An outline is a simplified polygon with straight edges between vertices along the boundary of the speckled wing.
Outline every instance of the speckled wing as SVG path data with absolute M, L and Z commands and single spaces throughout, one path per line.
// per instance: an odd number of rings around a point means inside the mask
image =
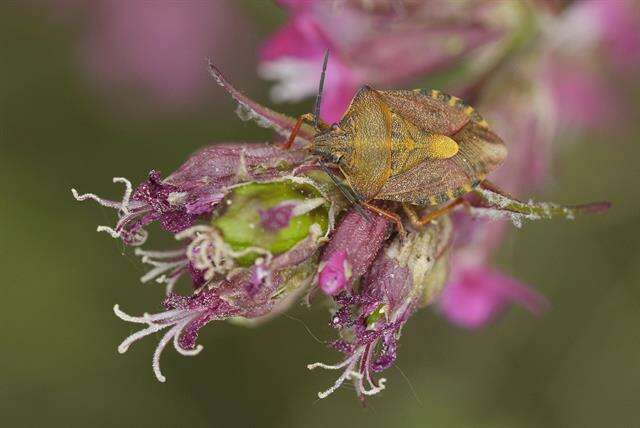
M 351 134 L 353 147 L 350 157 L 340 167 L 351 187 L 363 200 L 369 200 L 375 198 L 391 174 L 391 113 L 389 109 L 381 99 L 377 91 L 366 86 L 361 88 L 352 101 L 347 111 L 339 124 L 340 128 Z
M 459 99 L 455 98 L 434 90 L 418 89 L 420 90 L 401 90 L 377 91 L 384 102 L 395 113 L 424 131 L 450 136 L 462 129 L 471 119 L 470 117 L 458 103 Z
M 403 172 L 390 176 L 376 197 L 378 199 L 405 202 L 421 206 L 432 205 L 439 205 L 469 192 L 483 180 L 487 174 L 499 166 L 506 156 L 506 148 L 500 138 L 487 128 L 474 121 L 469 121 L 463 128 L 451 135 L 452 139 L 458 143 L 459 149 L 455 155 L 446 159 L 435 159 L 427 158 L 415 166 Z

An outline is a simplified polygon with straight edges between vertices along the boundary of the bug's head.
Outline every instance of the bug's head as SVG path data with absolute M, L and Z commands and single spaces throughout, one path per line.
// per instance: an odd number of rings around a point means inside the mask
M 330 128 L 315 135 L 311 148 L 312 154 L 319 156 L 327 163 L 340 164 L 348 161 L 351 155 L 352 147 L 349 134 L 335 125 Z

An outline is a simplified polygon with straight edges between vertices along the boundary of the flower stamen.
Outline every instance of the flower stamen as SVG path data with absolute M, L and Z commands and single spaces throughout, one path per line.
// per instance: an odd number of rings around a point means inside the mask
M 225 274 L 232 270 L 236 265 L 236 259 L 254 253 L 260 254 L 266 258 L 265 263 L 269 263 L 273 257 L 270 251 L 263 248 L 251 246 L 238 251 L 236 251 L 227 243 L 216 229 L 212 227 L 204 225 L 197 225 L 183 231 L 175 235 L 176 239 L 180 240 L 185 239 L 192 239 L 186 250 L 186 256 L 195 268 L 204 272 L 204 279 L 210 282 L 216 274 Z
M 118 347 L 118 352 L 122 354 L 126 352 L 133 343 L 147 336 L 162 330 L 168 327 L 171 327 L 164 335 L 157 345 L 152 358 L 152 369 L 159 382 L 166 382 L 166 377 L 162 374 L 160 366 L 160 358 L 163 351 L 167 344 L 173 339 L 174 347 L 179 354 L 186 356 L 193 356 L 202 351 L 203 345 L 198 345 L 193 349 L 185 349 L 180 345 L 179 340 L 180 335 L 186 326 L 202 313 L 196 310 L 193 311 L 185 309 L 175 309 L 152 315 L 146 313 L 139 317 L 135 317 L 127 314 L 120 310 L 119 305 L 116 304 L 113 309 L 116 316 L 125 321 L 148 325 L 149 326 L 132 334 L 123 340 Z

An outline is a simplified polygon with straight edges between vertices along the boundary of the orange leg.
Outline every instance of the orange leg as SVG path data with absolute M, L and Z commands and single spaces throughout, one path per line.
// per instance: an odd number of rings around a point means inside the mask
M 282 147 L 282 149 L 287 150 L 291 148 L 293 144 L 303 122 L 310 119 L 313 120 L 313 116 L 309 113 L 299 117 L 296 122 L 286 143 Z
M 403 208 L 409 219 L 414 227 L 419 228 L 423 227 L 433 220 L 437 219 L 437 218 L 447 214 L 453 209 L 458 206 L 462 204 L 467 204 L 467 201 L 461 198 L 459 198 L 442 208 L 429 212 L 422 217 L 418 217 L 417 213 L 416 213 L 414 208 L 406 204 L 403 204 Z
M 368 202 L 361 202 L 362 205 L 380 215 L 394 222 L 399 233 L 402 238 L 406 237 L 406 231 L 402 223 L 400 216 L 394 213 L 379 207 Z
M 311 113 L 307 113 L 299 117 L 296 122 L 287 141 L 283 144 L 282 148 L 286 150 L 291 148 L 300 129 L 302 125 L 305 121 L 312 123 L 315 121 L 315 116 Z M 318 127 L 321 131 L 325 130 L 330 129 L 331 126 L 327 124 L 318 118 Z

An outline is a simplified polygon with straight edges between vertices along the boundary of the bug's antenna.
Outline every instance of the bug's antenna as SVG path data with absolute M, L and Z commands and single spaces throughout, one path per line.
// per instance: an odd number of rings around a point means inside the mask
M 314 108 L 314 127 L 317 128 L 319 119 L 323 90 L 326 72 L 328 62 L 329 54 L 329 49 L 325 50 L 322 70 L 320 80 L 318 92 Z

